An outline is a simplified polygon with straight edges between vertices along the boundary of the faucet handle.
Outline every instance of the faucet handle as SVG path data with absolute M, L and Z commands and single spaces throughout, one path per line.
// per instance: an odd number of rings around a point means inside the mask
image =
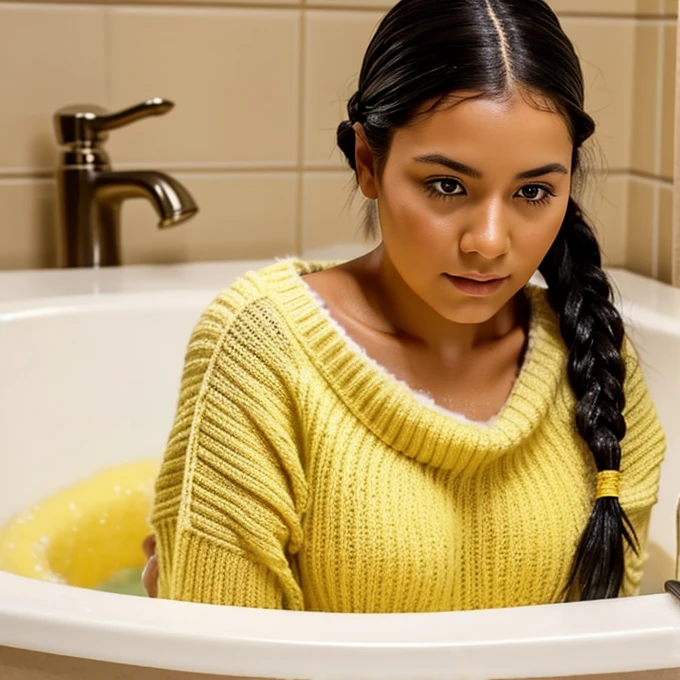
M 74 105 L 63 107 L 55 112 L 54 119 L 56 134 L 60 144 L 75 144 L 92 145 L 107 139 L 108 131 L 119 128 L 142 118 L 153 115 L 161 115 L 171 110 L 174 106 L 173 102 L 159 98 L 153 98 L 126 109 L 113 113 L 98 105 Z

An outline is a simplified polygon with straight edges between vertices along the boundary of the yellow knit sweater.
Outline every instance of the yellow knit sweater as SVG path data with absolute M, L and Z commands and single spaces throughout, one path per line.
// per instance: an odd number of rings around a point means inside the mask
M 543 289 L 526 286 L 531 308 L 529 347 L 514 389 L 499 415 L 487 425 L 466 423 L 420 402 L 411 390 L 369 359 L 341 333 L 299 275 L 323 266 L 288 260 L 243 277 L 220 295 L 204 313 L 189 343 L 176 418 L 157 483 L 151 522 L 157 535 L 160 597 L 228 605 L 336 612 L 418 612 L 518 606 L 560 601 L 577 542 L 593 507 L 596 471 L 592 456 L 573 427 L 575 400 L 566 378 L 564 345 Z M 631 345 L 627 343 L 626 418 L 629 430 L 623 442 L 621 502 L 633 523 L 643 547 L 638 558 L 628 550 L 623 595 L 636 594 L 641 576 L 650 511 L 656 499 L 665 440 Z

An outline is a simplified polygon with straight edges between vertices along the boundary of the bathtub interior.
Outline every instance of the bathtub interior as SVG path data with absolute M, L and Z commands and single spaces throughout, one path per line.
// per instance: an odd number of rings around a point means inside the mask
M 0 411 L 0 449 L 3 453 L 0 481 L 0 523 L 37 500 L 110 466 L 150 458 L 160 459 L 173 418 L 186 343 L 201 311 L 212 300 L 215 290 L 201 290 L 75 297 L 3 306 L 0 316 L 0 382 L 3 394 L 3 407 Z M 664 580 L 675 576 L 676 535 L 675 510 L 680 488 L 680 416 L 675 401 L 680 383 L 680 331 L 674 325 L 667 326 L 638 310 L 632 310 L 629 330 L 642 359 L 644 372 L 668 437 L 669 447 L 663 467 L 659 501 L 653 513 L 648 546 L 650 558 L 646 566 L 642 594 L 662 593 Z
M 678 576 L 677 513 L 678 500 L 680 496 L 680 421 L 677 400 L 680 384 L 680 333 L 678 328 L 668 329 L 650 319 L 646 320 L 639 315 L 629 319 L 628 332 L 639 354 L 644 374 L 666 434 L 668 447 L 662 467 L 658 503 L 653 509 L 648 542 L 649 558 L 645 568 L 641 594 L 661 592 L 665 581 Z

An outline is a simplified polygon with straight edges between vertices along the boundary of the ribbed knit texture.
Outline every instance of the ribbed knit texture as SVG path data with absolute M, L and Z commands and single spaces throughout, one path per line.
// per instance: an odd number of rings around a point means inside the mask
M 287 260 L 238 280 L 212 303 L 198 323 L 189 345 L 176 418 L 157 483 L 151 522 L 157 534 L 161 597 L 219 604 L 343 612 L 418 612 L 518 606 L 561 601 L 576 545 L 593 507 L 597 473 L 592 456 L 574 428 L 574 398 L 566 377 L 566 352 L 555 317 L 541 288 L 526 286 L 531 312 L 528 349 L 516 384 L 500 413 L 487 425 L 469 424 L 423 404 L 412 391 L 356 348 L 321 308 L 300 276 L 324 265 Z M 665 440 L 632 347 L 627 343 L 626 418 L 629 430 L 622 444 L 621 504 L 632 520 L 642 546 L 639 558 L 628 550 L 623 595 L 635 594 L 639 588 L 651 507 L 656 501 Z

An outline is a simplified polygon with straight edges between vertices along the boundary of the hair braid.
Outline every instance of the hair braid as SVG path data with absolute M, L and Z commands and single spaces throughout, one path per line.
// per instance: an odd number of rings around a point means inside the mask
M 624 388 L 625 366 L 621 351 L 624 335 L 624 324 L 614 305 L 611 286 L 601 266 L 601 256 L 599 246 L 577 203 L 571 198 L 564 223 L 556 240 L 539 268 L 547 284 L 551 304 L 559 315 L 561 334 L 569 350 L 568 377 L 577 400 L 575 419 L 577 429 L 593 454 L 598 471 L 619 470 L 621 455 L 620 442 L 626 433 L 626 424 L 622 413 L 625 403 Z M 587 526 L 576 550 L 568 588 L 577 588 L 582 600 L 618 597 L 624 574 L 624 539 L 637 553 L 637 536 L 617 498 L 605 497 L 597 499 Z

